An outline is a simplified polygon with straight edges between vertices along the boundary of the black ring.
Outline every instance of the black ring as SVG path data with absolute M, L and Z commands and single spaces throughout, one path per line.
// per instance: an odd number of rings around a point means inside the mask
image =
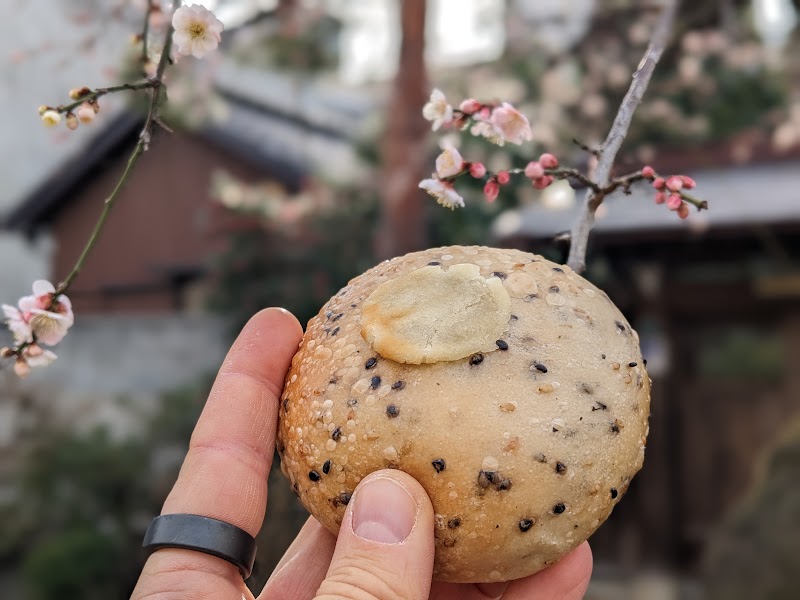
M 227 522 L 192 514 L 167 514 L 155 518 L 150 524 L 144 537 L 143 546 L 150 553 L 163 548 L 176 548 L 194 550 L 221 558 L 237 566 L 245 581 L 251 574 L 256 554 L 256 543 L 254 538 L 245 531 Z

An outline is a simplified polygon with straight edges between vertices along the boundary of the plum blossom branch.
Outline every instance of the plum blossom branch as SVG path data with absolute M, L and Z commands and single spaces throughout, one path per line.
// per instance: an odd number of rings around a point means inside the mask
M 81 271 L 100 237 L 111 212 L 140 157 L 148 149 L 154 125 L 161 124 L 158 114 L 165 87 L 163 80 L 170 58 L 173 42 L 178 46 L 178 54 L 200 57 L 217 48 L 223 25 L 209 10 L 197 5 L 181 8 L 181 0 L 173 0 L 173 20 L 166 30 L 162 52 L 153 76 L 145 81 L 91 90 L 85 87 L 71 90 L 69 95 L 74 102 L 56 107 L 40 107 L 40 114 L 45 125 L 52 126 L 61 122 L 61 114 L 66 114 L 66 124 L 71 129 L 76 129 L 78 122 L 90 122 L 99 108 L 97 99 L 107 94 L 129 90 L 150 90 L 150 102 L 146 117 L 136 145 L 130 155 L 125 169 L 111 193 L 105 201 L 103 209 L 85 246 L 71 271 L 57 287 L 46 281 L 36 281 L 33 286 L 33 295 L 21 298 L 17 306 L 1 305 L 6 322 L 14 337 L 14 346 L 0 349 L 0 359 L 14 358 L 14 370 L 18 376 L 25 377 L 32 367 L 45 366 L 57 358 L 52 351 L 43 349 L 40 345 L 52 346 L 60 342 L 74 322 L 72 306 L 66 293 Z M 154 4 L 149 1 L 142 37 L 145 45 Z
M 601 186 L 600 190 L 592 190 L 587 196 L 579 216 L 572 229 L 570 249 L 567 263 L 574 271 L 581 273 L 585 268 L 585 260 L 589 234 L 594 224 L 596 210 L 602 203 L 606 195 L 603 188 L 608 185 L 616 156 L 626 136 L 634 114 L 643 97 L 655 68 L 666 46 L 677 10 L 678 0 L 664 0 L 662 11 L 656 26 L 650 43 L 633 77 L 632 83 L 622 102 L 605 141 L 597 153 L 597 165 L 593 178 Z

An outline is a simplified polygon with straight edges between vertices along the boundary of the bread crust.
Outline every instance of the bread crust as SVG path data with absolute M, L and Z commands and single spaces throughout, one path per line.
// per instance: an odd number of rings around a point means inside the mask
M 414 253 L 382 263 L 348 283 L 311 321 L 288 375 L 281 403 L 278 445 L 282 469 L 306 508 L 330 531 L 337 532 L 350 496 L 361 478 L 376 470 L 396 467 L 415 477 L 429 493 L 436 515 L 435 579 L 453 582 L 504 581 L 530 575 L 552 564 L 591 535 L 609 515 L 643 462 L 648 426 L 650 385 L 636 334 L 606 294 L 568 268 L 521 251 L 455 246 Z M 365 303 L 380 286 L 430 266 L 445 272 L 457 265 L 475 265 L 484 281 L 500 280 L 510 300 L 510 315 L 493 348 L 426 364 L 410 364 L 382 356 L 362 335 Z

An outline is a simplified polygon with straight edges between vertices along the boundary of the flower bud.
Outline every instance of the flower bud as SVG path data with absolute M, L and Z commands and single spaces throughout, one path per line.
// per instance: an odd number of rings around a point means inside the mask
M 91 89 L 83 85 L 83 87 L 70 89 L 69 96 L 72 100 L 78 100 L 83 97 L 91 93 Z
M 88 101 L 89 105 L 91 106 L 94 111 L 95 115 L 96 114 L 100 112 L 100 106 L 98 100 L 95 98 Z
M 550 185 L 554 180 L 553 176 L 546 175 L 538 179 L 533 180 L 532 184 L 535 189 L 544 189 Z
M 43 124 L 47 127 L 53 127 L 57 125 L 61 120 L 61 115 L 56 111 L 51 109 L 47 109 L 41 116 Z
M 682 204 L 682 200 L 679 194 L 675 193 L 669 195 L 666 203 L 668 208 L 674 211 L 679 209 Z
M 681 175 L 680 177 L 682 181 L 683 187 L 686 189 L 691 189 L 695 188 L 696 184 L 695 180 L 689 176 Z
M 670 176 L 666 181 L 666 186 L 670 191 L 675 192 L 680 191 L 683 187 L 683 182 L 681 176 Z
M 532 161 L 527 164 L 524 171 L 525 176 L 533 180 L 537 180 L 544 176 L 545 174 L 544 168 L 540 162 Z
M 486 168 L 482 163 L 478 162 L 474 162 L 469 164 L 469 172 L 471 176 L 477 179 L 483 178 L 486 174 Z
M 31 357 L 37 357 L 42 355 L 44 351 L 38 344 L 34 343 L 25 348 L 24 355 Z
M 76 111 L 77 117 L 80 122 L 84 124 L 88 124 L 92 122 L 95 118 L 95 111 L 90 103 L 87 102 L 80 105 Z
M 499 185 L 497 181 L 492 177 L 485 185 L 483 191 L 485 197 L 487 201 L 491 203 L 495 201 L 499 194 Z
M 44 105 L 40 105 L 38 108 L 38 114 L 41 116 L 47 111 L 51 109 L 48 106 Z
M 79 124 L 78 119 L 74 113 L 71 111 L 66 114 L 66 126 L 71 130 L 76 130 Z
M 652 185 L 656 190 L 660 190 L 664 189 L 665 185 L 665 181 L 664 179 L 660 177 L 656 177 L 653 181 Z
M 689 210 L 688 205 L 684 202 L 682 202 L 680 206 L 677 210 L 678 215 L 681 219 L 685 219 L 688 218 L 689 214 Z
M 539 161 L 544 169 L 554 169 L 558 167 L 559 163 L 557 158 L 552 154 L 548 153 L 544 153 L 540 156 Z
M 14 366 L 14 370 L 17 376 L 21 378 L 27 377 L 30 373 L 30 367 L 26 361 L 22 358 L 18 358 Z
M 502 185 L 507 184 L 510 180 L 510 174 L 506 171 L 501 171 L 497 173 L 496 178 L 498 183 Z
M 459 108 L 464 114 L 471 115 L 481 109 L 481 103 L 474 99 L 466 99 L 460 104 Z
M 655 172 L 652 166 L 647 165 L 642 168 L 642 176 L 645 178 L 649 179 L 653 179 L 655 176 Z
M 16 355 L 16 352 L 12 349 L 8 347 L 3 347 L 0 351 L 0 358 L 9 358 Z
M 666 199 L 666 193 L 662 191 L 658 191 L 655 195 L 655 203 L 657 204 L 661 204 L 665 203 Z

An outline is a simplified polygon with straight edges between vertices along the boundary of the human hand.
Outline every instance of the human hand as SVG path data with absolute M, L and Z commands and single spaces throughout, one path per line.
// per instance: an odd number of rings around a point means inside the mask
M 583 597 L 591 575 L 592 557 L 586 542 L 555 565 L 533 576 L 507 583 L 479 584 L 431 583 L 434 549 L 434 512 L 425 491 L 412 477 L 394 469 L 368 475 L 356 488 L 344 516 L 338 540 L 311 516 L 269 579 L 258 600 L 482 600 L 489 598 L 508 600 L 577 600 Z M 162 514 L 184 513 L 208 516 L 234 525 L 254 536 L 260 530 L 267 506 L 267 482 L 274 452 L 279 400 L 287 370 L 303 333 L 297 320 L 282 309 L 267 309 L 254 316 L 242 331 L 226 357 L 193 434 L 190 446 L 176 483 L 164 504 Z M 191 550 L 163 547 L 148 558 L 131 600 L 254 600 L 236 566 L 220 558 Z

